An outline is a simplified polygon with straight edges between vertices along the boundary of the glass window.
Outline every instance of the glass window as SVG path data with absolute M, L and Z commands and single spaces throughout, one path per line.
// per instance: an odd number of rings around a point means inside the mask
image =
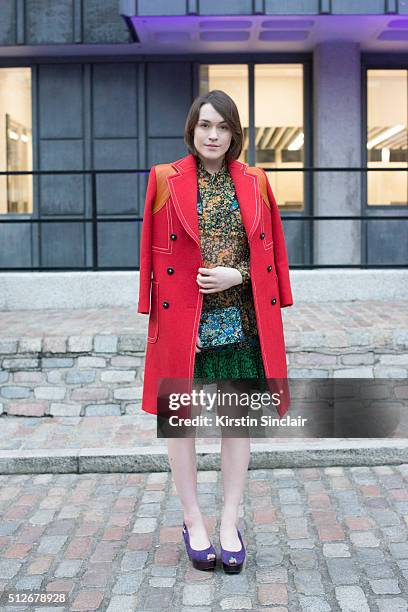
M 368 167 L 377 168 L 408 167 L 407 131 L 408 119 L 408 103 L 407 99 L 408 81 L 408 71 L 401 69 L 368 69 L 367 74 L 367 161 Z M 367 172 L 367 205 L 407 206 L 408 201 L 408 173 L 404 171 L 382 172 Z
M 273 168 L 275 172 L 269 172 L 268 177 L 278 204 L 287 210 L 303 211 L 304 205 L 303 172 L 279 172 L 279 168 L 303 168 L 304 162 L 303 90 L 303 66 L 295 64 L 257 64 L 255 69 L 255 143 L 256 165 L 265 168 Z
M 239 65 L 235 64 L 229 65 L 221 65 L 200 65 L 200 86 L 199 95 L 202 95 L 214 89 L 219 89 L 224 91 L 233 99 L 237 106 L 239 113 L 244 134 L 244 139 L 243 148 L 238 161 L 247 162 L 249 143 L 248 133 L 249 125 L 248 88 L 248 69 L 247 65 Z
M 31 68 L 0 68 L 0 169 L 7 171 L 32 171 L 32 125 L 31 102 Z M 28 175 L 0 176 L 0 214 L 15 213 L 32 213 L 32 176 Z
M 200 65 L 200 95 L 214 89 L 222 89 L 232 97 L 237 104 L 244 132 L 244 146 L 239 160 L 248 163 L 249 150 L 255 151 L 255 162 L 257 166 L 274 169 L 267 174 L 278 203 L 287 210 L 302 211 L 304 206 L 303 172 L 279 172 L 279 168 L 303 168 L 304 164 L 303 92 L 303 64 L 258 64 L 254 66 L 255 98 L 254 121 L 255 142 L 249 142 L 249 98 L 248 65 Z

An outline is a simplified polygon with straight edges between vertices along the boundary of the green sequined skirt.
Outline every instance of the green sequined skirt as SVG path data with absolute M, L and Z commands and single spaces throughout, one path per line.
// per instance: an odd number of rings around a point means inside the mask
M 202 349 L 200 353 L 197 353 L 195 358 L 194 381 L 197 382 L 197 379 L 206 379 L 206 382 L 210 383 L 225 379 L 225 380 L 254 379 L 265 380 L 266 378 L 263 364 L 262 355 L 259 343 L 259 339 L 256 337 L 251 345 L 240 345 L 239 347 L 235 344 L 228 345 L 214 349 Z

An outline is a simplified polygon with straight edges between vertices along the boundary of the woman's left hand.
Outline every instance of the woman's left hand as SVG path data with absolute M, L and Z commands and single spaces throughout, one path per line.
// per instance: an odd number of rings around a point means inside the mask
M 199 292 L 207 294 L 223 291 L 231 287 L 242 283 L 242 276 L 240 271 L 235 268 L 221 266 L 217 266 L 213 268 L 198 268 L 197 282 L 200 287 Z

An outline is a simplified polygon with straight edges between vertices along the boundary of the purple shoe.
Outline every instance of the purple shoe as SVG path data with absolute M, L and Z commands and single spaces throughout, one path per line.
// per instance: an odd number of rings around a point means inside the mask
M 238 573 L 242 570 L 246 555 L 245 547 L 242 538 L 241 533 L 237 527 L 237 531 L 241 544 L 241 549 L 238 551 L 230 551 L 226 550 L 221 547 L 221 557 L 223 568 L 226 573 Z
M 199 570 L 207 570 L 214 569 L 216 565 L 216 552 L 214 546 L 211 544 L 208 548 L 201 550 L 196 550 L 191 547 L 190 542 L 190 538 L 188 530 L 184 522 L 183 523 L 183 536 L 186 548 L 187 553 L 192 563 L 193 567 Z

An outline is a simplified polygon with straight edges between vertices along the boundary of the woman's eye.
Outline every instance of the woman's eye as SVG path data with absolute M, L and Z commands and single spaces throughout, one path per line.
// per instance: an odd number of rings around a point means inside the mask
M 210 127 L 206 124 L 200 124 L 200 127 L 205 128 Z M 221 129 L 225 130 L 229 128 L 226 126 L 221 126 Z

